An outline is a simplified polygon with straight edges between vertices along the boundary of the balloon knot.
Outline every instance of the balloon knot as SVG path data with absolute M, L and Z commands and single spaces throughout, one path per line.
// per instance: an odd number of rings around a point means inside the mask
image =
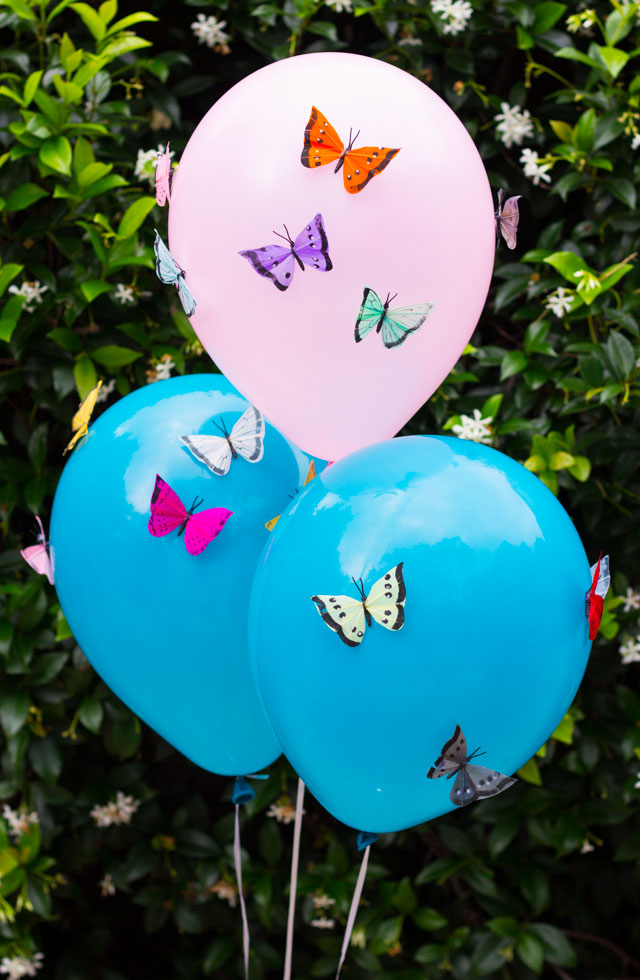
M 255 797 L 255 793 L 245 776 L 239 776 L 235 778 L 232 799 L 233 804 L 245 804 L 251 801 Z
M 378 835 L 368 832 L 359 832 L 357 840 L 357 849 L 362 850 L 374 843 L 378 840 Z

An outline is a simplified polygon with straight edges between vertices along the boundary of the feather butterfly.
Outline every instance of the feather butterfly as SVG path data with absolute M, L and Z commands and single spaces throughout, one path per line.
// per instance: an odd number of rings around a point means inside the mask
M 39 528 L 38 539 L 38 543 L 21 550 L 21 555 L 26 562 L 39 574 L 46 575 L 50 585 L 54 585 L 54 576 L 53 563 L 49 545 L 45 535 L 44 529 L 40 519 L 36 514 L 36 520 Z
M 197 434 L 179 437 L 192 455 L 199 461 L 205 464 L 210 471 L 216 475 L 224 475 L 228 472 L 232 460 L 240 456 L 250 463 L 260 462 L 264 453 L 264 441 L 265 423 L 262 415 L 256 407 L 250 406 L 233 425 L 231 432 L 227 431 L 224 421 L 213 423 L 220 429 L 221 435 L 203 435 Z
M 166 149 L 158 154 L 156 162 L 155 175 L 155 180 L 156 202 L 162 208 L 167 201 L 170 201 L 170 196 L 174 173 L 174 167 L 171 161 L 169 149 L 170 144 L 167 143 Z
M 479 800 L 499 794 L 514 784 L 518 780 L 488 768 L 477 765 L 471 761 L 480 753 L 478 748 L 471 755 L 467 755 L 467 746 L 465 737 L 459 725 L 457 725 L 452 736 L 442 748 L 441 754 L 427 774 L 427 778 L 434 779 L 445 776 L 449 779 L 455 777 L 449 797 L 452 803 L 457 806 L 464 806 Z
M 156 230 L 155 234 L 154 249 L 156 257 L 156 273 L 159 279 L 165 284 L 171 284 L 176 286 L 180 300 L 186 315 L 190 318 L 196 310 L 197 304 L 195 299 L 185 280 L 185 273 L 176 262 Z
M 406 596 L 406 590 L 403 575 L 403 562 L 400 562 L 374 583 L 368 595 L 364 591 L 362 580 L 351 579 L 361 595 L 357 599 L 344 595 L 315 595 L 311 597 L 325 623 L 335 632 L 346 645 L 354 647 L 361 643 L 365 633 L 365 626 L 371 626 L 373 620 L 386 629 L 395 631 L 401 629 L 405 620 L 404 607 Z
M 63 455 L 72 450 L 80 439 L 88 433 L 88 428 L 97 400 L 98 394 L 102 385 L 102 379 L 96 384 L 82 401 L 79 407 L 73 417 L 71 423 L 73 435 L 71 439 L 63 451 Z
M 592 584 L 586 594 L 586 616 L 589 622 L 589 639 L 592 640 L 596 637 L 602 618 L 604 603 L 610 584 L 609 555 L 603 557 L 601 553 L 596 564 L 591 566 Z
M 433 302 L 389 309 L 390 302 L 397 296 L 388 294 L 384 304 L 375 291 L 366 286 L 355 327 L 355 340 L 358 344 L 372 329 L 381 334 L 383 345 L 388 349 L 400 346 L 410 334 L 416 332 L 423 324 L 434 307 Z
M 210 508 L 195 514 L 196 509 L 203 503 L 202 499 L 195 499 L 190 509 L 186 509 L 183 503 L 167 482 L 157 475 L 150 503 L 151 512 L 148 525 L 149 534 L 157 537 L 164 536 L 177 529 L 179 537 L 184 533 L 186 551 L 192 555 L 199 555 L 216 538 L 233 512 L 223 508 Z
M 316 476 L 315 464 L 314 460 L 311 460 L 308 469 L 306 477 L 303 486 L 308 485 Z M 276 525 L 281 516 L 280 514 L 265 523 L 266 530 L 272 531 Z M 295 495 L 299 492 L 297 487 L 295 489 Z M 291 499 L 294 499 L 294 495 L 289 495 Z
M 513 196 L 504 201 L 505 191 L 501 189 L 497 192 L 498 202 L 497 208 L 495 212 L 496 232 L 496 248 L 499 246 L 501 234 L 509 250 L 515 249 L 517 241 L 517 232 L 519 217 L 519 210 L 518 201 L 522 195 Z
M 285 224 L 286 237 L 275 231 L 272 233 L 287 242 L 286 246 L 276 244 L 240 251 L 238 254 L 245 258 L 259 275 L 271 280 L 279 291 L 285 291 L 291 284 L 296 265 L 305 272 L 305 265 L 321 271 L 330 271 L 333 267 L 328 250 L 328 241 L 321 214 L 316 214 L 309 224 L 308 223 L 293 241 Z
M 359 132 L 353 136 L 350 130 L 349 142 L 346 148 L 336 131 L 328 122 L 326 118 L 314 105 L 304 133 L 304 142 L 300 160 L 304 167 L 313 168 L 335 163 L 335 174 L 342 168 L 344 188 L 351 194 L 359 193 L 371 180 L 385 169 L 398 152 L 400 148 L 366 146 L 353 148 Z

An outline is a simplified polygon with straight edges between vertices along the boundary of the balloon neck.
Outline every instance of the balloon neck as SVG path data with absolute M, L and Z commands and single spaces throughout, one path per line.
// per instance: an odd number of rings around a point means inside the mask
M 255 797 L 255 793 L 245 776 L 240 776 L 235 778 L 232 799 L 234 805 L 240 804 L 245 804 L 249 802 Z
M 357 840 L 357 848 L 359 851 L 363 850 L 367 847 L 374 843 L 378 840 L 378 835 L 373 833 L 367 832 L 359 832 Z

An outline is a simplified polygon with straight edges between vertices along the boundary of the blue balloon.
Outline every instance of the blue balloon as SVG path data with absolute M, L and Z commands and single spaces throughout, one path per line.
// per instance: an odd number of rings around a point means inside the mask
M 262 707 L 251 671 L 246 637 L 248 600 L 255 564 L 269 535 L 264 523 L 281 511 L 305 476 L 309 460 L 267 423 L 262 461 L 252 464 L 241 458 L 233 460 L 226 476 L 215 476 L 183 447 L 178 436 L 199 433 L 218 434 L 212 420 L 223 418 L 229 430 L 248 404 L 222 375 L 194 375 L 153 383 L 121 399 L 99 416 L 68 461 L 56 491 L 50 529 L 56 586 L 62 609 L 81 648 L 106 683 L 138 715 L 181 752 L 203 768 L 225 775 L 245 774 L 270 764 L 282 751 Z M 234 512 L 218 537 L 198 556 L 189 555 L 176 532 L 156 539 L 147 529 L 156 473 L 169 483 L 188 509 L 196 496 L 204 499 L 203 507 L 225 507 Z
M 279 522 L 256 570 L 249 617 L 250 645 L 265 706 L 285 754 L 319 802 L 336 817 L 357 830 L 379 833 L 404 829 L 454 809 L 449 797 L 453 781 L 425 777 L 458 724 L 467 738 L 469 754 L 478 746 L 486 754 L 476 762 L 510 776 L 539 749 L 569 708 L 584 672 L 590 648 L 584 598 L 591 580 L 585 551 L 567 513 L 543 484 L 519 464 L 491 448 L 455 438 L 414 436 L 394 439 L 355 452 L 327 469 L 293 501 Z M 372 621 L 358 647 L 347 646 L 321 618 L 311 595 L 359 595 L 352 579 L 363 580 L 364 592 L 401 561 L 406 589 L 405 626 L 394 632 Z

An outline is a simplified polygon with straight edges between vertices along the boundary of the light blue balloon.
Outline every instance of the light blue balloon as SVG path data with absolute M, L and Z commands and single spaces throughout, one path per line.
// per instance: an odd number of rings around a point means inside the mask
M 194 375 L 157 382 L 129 394 L 98 417 L 65 466 L 55 497 L 50 533 L 59 601 L 77 641 L 101 677 L 132 710 L 190 759 L 205 769 L 229 776 L 252 772 L 271 763 L 282 751 L 261 705 L 250 667 L 246 635 L 248 599 L 255 565 L 269 535 L 264 523 L 281 511 L 306 474 L 308 459 L 267 423 L 263 459 L 254 465 L 241 458 L 232 461 L 228 474 L 219 478 L 193 458 L 178 437 L 196 433 L 219 434 L 212 421 L 223 416 L 228 430 L 249 405 L 222 375 Z M 204 498 L 203 507 L 226 507 L 234 512 L 218 537 L 200 555 L 190 556 L 176 531 L 159 539 L 148 533 L 149 504 L 157 473 L 170 484 L 188 509 L 196 496 Z
M 567 513 L 542 483 L 519 464 L 491 448 L 454 438 L 413 436 L 390 440 L 358 451 L 329 467 L 297 497 L 279 522 L 257 568 L 251 600 L 250 643 L 265 706 L 285 754 L 319 802 L 338 819 L 356 829 L 378 833 L 404 829 L 455 809 L 449 798 L 452 781 L 425 777 L 458 723 L 467 738 L 469 754 L 479 745 L 486 754 L 476 762 L 510 776 L 539 749 L 569 708 L 586 666 L 590 648 L 584 598 L 591 579 L 585 551 Z M 358 596 L 352 577 L 363 579 L 366 594 L 377 579 L 402 560 L 406 587 L 405 625 L 394 633 L 373 622 L 359 647 L 349 647 L 324 623 L 310 597 L 315 594 Z

